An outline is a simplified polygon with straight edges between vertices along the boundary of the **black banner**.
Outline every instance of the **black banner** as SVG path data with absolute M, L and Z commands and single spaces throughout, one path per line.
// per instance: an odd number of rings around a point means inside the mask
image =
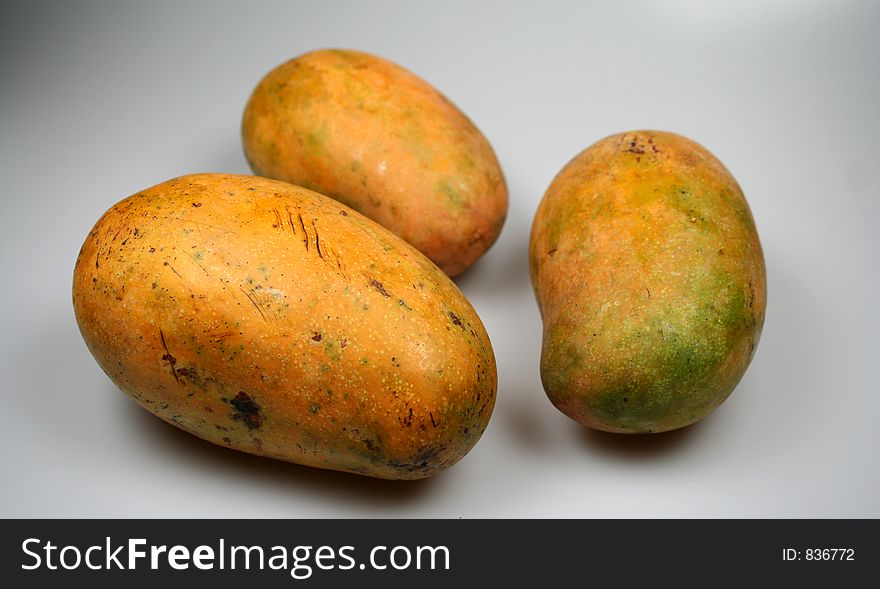
M 391 586 L 447 587 L 452 583 L 524 586 L 528 583 L 570 580 L 586 585 L 598 579 L 626 586 L 638 583 L 713 584 L 719 581 L 767 582 L 771 580 L 841 583 L 871 578 L 879 569 L 880 529 L 876 520 L 274 520 L 4 520 L 0 560 L 5 587 L 17 587 L 40 583 L 87 583 L 91 588 L 161 582 L 164 588 L 202 583 L 224 587 L 253 582 L 266 586 L 338 587 L 352 582 Z

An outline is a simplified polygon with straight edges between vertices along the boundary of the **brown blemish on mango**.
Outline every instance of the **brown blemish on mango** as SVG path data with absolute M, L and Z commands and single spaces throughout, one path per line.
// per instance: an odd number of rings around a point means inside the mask
M 248 395 L 244 391 L 240 391 L 236 397 L 229 402 L 235 409 L 233 420 L 239 420 L 245 423 L 248 429 L 259 429 L 263 423 L 263 416 L 261 413 L 260 406 Z

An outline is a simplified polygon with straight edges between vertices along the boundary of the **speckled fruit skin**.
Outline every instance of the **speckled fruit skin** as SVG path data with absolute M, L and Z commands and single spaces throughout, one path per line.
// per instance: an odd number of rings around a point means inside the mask
M 535 214 L 530 243 L 531 276 L 544 323 L 541 371 L 543 386 L 552 403 L 569 417 L 591 428 L 620 433 L 654 433 L 684 427 L 706 416 L 726 399 L 743 375 L 755 351 L 763 325 L 766 301 L 766 282 L 763 255 L 750 209 L 735 179 L 719 161 L 700 145 L 679 135 L 657 131 L 635 131 L 604 138 L 575 157 L 554 179 Z
M 86 238 L 74 270 L 73 303 L 81 334 L 98 363 L 118 387 L 160 418 L 208 441 L 242 451 L 296 463 L 390 479 L 419 479 L 438 473 L 460 460 L 480 438 L 493 410 L 497 382 L 496 367 L 491 344 L 477 314 L 449 278 L 419 252 L 383 228 L 340 203 L 300 187 L 258 177 L 206 174 L 177 178 L 130 196 L 107 211 Z
M 242 134 L 245 154 L 255 173 L 310 188 L 338 200 L 380 223 L 424 253 L 452 277 L 472 265 L 497 239 L 507 214 L 508 196 L 505 181 L 494 152 L 485 137 L 461 111 L 431 85 L 405 69 L 382 58 L 351 50 L 318 50 L 293 59 L 272 70 L 256 87 L 244 111 Z

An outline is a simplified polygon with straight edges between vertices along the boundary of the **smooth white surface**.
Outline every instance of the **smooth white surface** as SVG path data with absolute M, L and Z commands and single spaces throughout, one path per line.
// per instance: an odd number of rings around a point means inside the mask
M 0 516 L 257 516 L 376 517 L 880 516 L 880 338 L 877 306 L 880 121 L 877 107 L 880 4 L 865 2 L 463 2 L 326 2 L 4 3 L 0 17 L 0 104 L 2 385 Z M 304 51 L 327 46 L 358 48 L 395 60 L 431 82 L 461 107 L 487 135 L 499 155 L 511 192 L 510 216 L 497 246 L 458 282 L 481 315 L 494 345 L 501 380 L 496 411 L 483 439 L 461 463 L 435 479 L 414 483 L 386 482 L 273 462 L 216 448 L 160 422 L 116 390 L 91 358 L 76 328 L 69 296 L 73 262 L 90 227 L 109 206 L 131 193 L 178 175 L 203 171 L 248 172 L 238 140 L 241 111 L 252 88 L 268 69 Z M 526 250 L 532 214 L 552 176 L 577 152 L 607 134 L 637 128 L 667 129 L 692 137 L 716 154 L 736 176 L 749 200 L 761 235 L 768 267 L 769 303 L 764 334 L 752 366 L 734 394 L 719 410 L 693 428 L 656 437 L 619 437 L 588 432 L 556 411 L 546 399 L 539 381 L 540 321 L 528 278 Z

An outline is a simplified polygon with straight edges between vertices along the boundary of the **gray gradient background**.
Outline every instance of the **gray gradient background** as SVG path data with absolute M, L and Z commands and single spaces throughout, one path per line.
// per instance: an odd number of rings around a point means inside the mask
M 877 109 L 880 92 L 880 3 L 833 1 L 527 3 L 446 1 L 440 2 L 42 2 L 3 3 L 0 14 L 0 96 L 2 392 L 0 516 L 437 516 L 441 517 L 744 516 L 880 516 L 880 324 L 877 311 L 880 120 Z M 253 86 L 268 69 L 300 53 L 325 46 L 360 48 L 395 60 L 433 83 L 469 114 L 495 146 L 511 189 L 510 217 L 498 243 L 476 267 L 457 281 L 485 321 L 497 356 L 501 384 L 495 414 L 482 440 L 460 464 L 429 481 L 395 483 L 277 463 L 212 446 L 166 425 L 121 394 L 101 372 L 79 337 L 69 298 L 73 263 L 88 229 L 109 206 L 131 193 L 178 175 L 201 171 L 248 172 L 239 141 L 240 113 Z M 540 321 L 529 283 L 526 250 L 531 217 L 551 177 L 578 151 L 607 134 L 635 128 L 662 128 L 691 136 L 712 150 L 738 178 L 751 204 L 766 252 L 770 299 L 764 334 L 752 366 L 730 400 L 691 429 L 652 437 L 620 437 L 589 432 L 558 413 L 545 398 L 539 381 Z

